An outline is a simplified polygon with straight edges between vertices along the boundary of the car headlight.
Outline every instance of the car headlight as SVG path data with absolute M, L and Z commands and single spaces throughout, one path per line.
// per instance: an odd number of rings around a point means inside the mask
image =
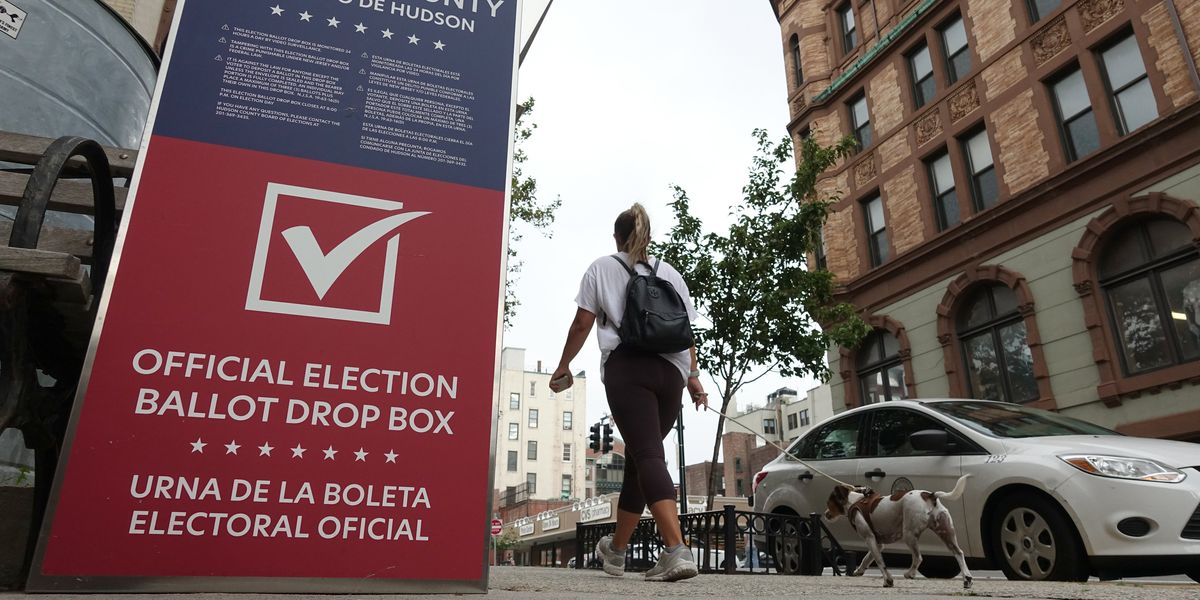
M 1181 471 L 1149 459 L 1096 455 L 1065 455 L 1058 458 L 1082 471 L 1093 475 L 1124 479 L 1158 482 L 1175 483 L 1181 482 L 1186 478 L 1186 474 Z

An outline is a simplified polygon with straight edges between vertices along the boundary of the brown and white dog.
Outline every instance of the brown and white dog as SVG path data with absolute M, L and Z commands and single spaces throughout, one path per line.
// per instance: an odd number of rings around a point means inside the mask
M 854 529 L 866 542 L 870 552 L 852 575 L 860 576 L 873 561 L 879 565 L 884 577 L 884 587 L 892 587 L 894 582 L 884 563 L 881 553 L 883 545 L 903 540 L 912 553 L 912 566 L 904 573 L 905 578 L 913 579 L 922 560 L 918 544 L 919 536 L 927 529 L 933 530 L 953 554 L 957 561 L 964 579 L 964 589 L 970 589 L 973 579 L 957 541 L 950 513 L 940 499 L 955 500 L 964 492 L 969 475 L 962 475 L 951 492 L 910 491 L 893 493 L 890 497 L 882 496 L 869 488 L 840 485 L 835 487 L 828 500 L 824 518 L 832 520 L 845 515 Z

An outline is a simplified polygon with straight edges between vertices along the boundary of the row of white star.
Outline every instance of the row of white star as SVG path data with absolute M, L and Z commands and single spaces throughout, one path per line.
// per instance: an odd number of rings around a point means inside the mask
M 357 33 L 365 34 L 370 28 L 360 22 L 354 25 Z M 273 16 L 282 16 L 286 11 L 278 5 L 270 8 Z M 305 11 L 298 14 L 301 21 L 312 22 L 313 15 Z M 337 28 L 342 22 L 335 17 L 326 19 L 329 27 Z M 393 39 L 395 33 L 386 28 L 381 31 L 383 39 Z M 409 43 L 415 45 L 419 45 L 421 38 L 413 34 L 408 37 Z M 434 42 L 434 47 L 438 50 L 444 50 L 446 45 L 440 40 Z
M 205 447 L 209 444 L 200 438 L 193 442 L 189 442 L 192 453 L 204 453 Z M 225 455 L 239 455 L 238 450 L 243 447 L 234 440 L 227 444 L 223 444 L 226 450 Z M 262 446 L 258 446 L 259 456 L 272 457 L 272 451 L 277 449 L 265 441 Z M 307 449 L 298 444 L 290 449 L 292 453 L 292 458 L 303 458 Z M 366 462 L 366 458 L 370 453 L 361 448 L 353 452 L 356 462 Z M 334 460 L 339 451 L 330 446 L 323 450 L 325 460 Z M 398 456 L 392 449 L 383 455 L 388 463 L 395 463 Z

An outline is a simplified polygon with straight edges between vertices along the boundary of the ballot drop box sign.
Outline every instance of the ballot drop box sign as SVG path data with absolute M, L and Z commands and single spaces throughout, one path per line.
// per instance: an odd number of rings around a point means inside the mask
M 513 119 L 518 0 L 188 0 L 180 2 L 109 277 L 30 579 L 30 590 L 409 592 L 485 592 L 489 538 L 491 452 Z

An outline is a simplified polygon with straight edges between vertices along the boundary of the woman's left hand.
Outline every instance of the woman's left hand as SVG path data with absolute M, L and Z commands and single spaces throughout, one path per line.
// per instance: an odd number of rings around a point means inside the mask
M 698 411 L 702 405 L 707 408 L 708 406 L 708 394 L 705 392 L 702 384 L 698 377 L 689 377 L 687 384 L 687 388 L 690 394 L 696 410 Z

